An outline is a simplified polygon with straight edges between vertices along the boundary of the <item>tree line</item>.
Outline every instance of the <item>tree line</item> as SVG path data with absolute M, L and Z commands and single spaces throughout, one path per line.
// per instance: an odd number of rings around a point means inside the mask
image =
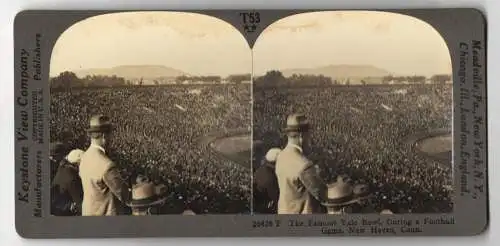
M 56 77 L 50 78 L 50 84 L 51 88 L 61 89 L 64 88 L 89 87 L 110 87 L 123 86 L 127 85 L 128 81 L 121 77 L 114 76 L 92 75 L 88 75 L 82 78 L 77 77 L 75 73 L 67 71 L 61 73 Z
M 133 82 L 122 77 L 98 75 L 88 75 L 83 78 L 79 78 L 74 72 L 66 71 L 61 73 L 57 76 L 50 79 L 51 88 L 97 87 L 111 87 L 134 86 L 141 86 L 145 83 L 142 78 L 138 82 Z M 339 84 L 337 80 L 321 75 L 293 74 L 291 77 L 285 77 L 280 70 L 272 70 L 263 75 L 254 79 L 255 86 L 324 86 Z M 178 76 L 173 79 L 176 84 L 201 82 L 208 83 L 220 83 L 224 80 L 229 83 L 238 84 L 251 80 L 251 74 L 237 74 L 228 76 L 223 79 L 221 76 Z M 381 80 L 383 84 L 396 83 L 402 83 L 404 82 L 418 84 L 423 84 L 427 82 L 426 76 L 391 76 L 384 76 Z M 443 84 L 451 80 L 451 75 L 440 74 L 429 77 L 430 83 Z M 160 85 L 159 80 L 154 80 L 154 85 Z M 343 84 L 351 84 L 348 78 Z M 361 84 L 366 85 L 365 80 L 361 80 Z
M 321 75 L 312 75 L 294 74 L 288 78 L 284 76 L 281 71 L 275 70 L 270 70 L 265 75 L 255 78 L 253 82 L 255 86 L 299 86 L 297 85 L 304 86 L 325 86 L 333 84 L 332 78 Z
M 341 82 L 335 79 L 321 75 L 313 75 L 293 74 L 292 76 L 286 77 L 278 70 L 267 71 L 265 75 L 255 78 L 253 83 L 256 87 L 261 86 L 296 86 L 298 85 L 307 87 L 310 86 L 327 86 L 341 84 L 348 85 L 352 83 L 349 78 Z M 382 84 L 397 83 L 403 83 L 405 82 L 413 84 L 424 84 L 429 80 L 424 76 L 386 76 L 381 78 Z M 451 75 L 446 75 L 435 75 L 429 78 L 430 82 L 436 84 L 443 84 L 451 80 Z M 366 79 L 362 79 L 358 82 L 363 85 L 369 84 Z
M 96 75 L 88 75 L 80 79 L 74 72 L 66 71 L 59 74 L 58 76 L 50 78 L 50 87 L 56 89 L 86 87 L 112 87 L 135 86 L 140 86 L 144 85 L 144 79 L 142 78 L 135 82 L 124 78 L 113 75 L 114 76 Z M 178 84 L 181 84 L 185 82 L 190 83 L 200 82 L 211 83 L 222 83 L 223 78 L 220 76 L 186 76 L 178 76 L 172 79 Z M 239 84 L 251 80 L 251 74 L 236 74 L 227 76 L 224 80 L 230 83 Z M 164 79 L 154 79 L 152 84 L 156 85 L 160 85 L 160 81 Z

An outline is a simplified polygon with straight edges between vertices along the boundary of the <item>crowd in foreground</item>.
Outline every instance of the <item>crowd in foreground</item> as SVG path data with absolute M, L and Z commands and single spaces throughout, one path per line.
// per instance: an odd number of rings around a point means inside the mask
M 66 147 L 66 154 L 72 149 L 86 150 L 90 144 L 87 129 L 91 115 L 104 114 L 109 117 L 114 124 L 112 143 L 106 153 L 117 165 L 123 178 L 132 186 L 138 176 L 144 176 L 157 184 L 164 184 L 168 191 L 170 208 L 165 209 L 164 213 L 174 213 L 188 209 L 198 214 L 211 213 L 250 213 L 250 174 L 247 169 L 233 162 L 221 158 L 207 146 L 199 144 L 199 138 L 213 132 L 219 132 L 239 128 L 249 128 L 251 120 L 250 89 L 248 85 L 200 86 L 202 87 L 180 86 L 84 90 L 57 92 L 51 93 L 51 141 L 63 142 Z
M 264 142 L 261 150 L 268 150 L 274 147 L 284 148 L 287 133 L 284 128 L 286 116 L 295 112 L 305 112 L 311 124 L 309 128 L 310 142 L 307 146 L 307 158 L 319 166 L 321 178 L 328 183 L 338 181 L 340 175 L 346 175 L 356 184 L 367 184 L 369 190 L 373 191 L 373 197 L 359 205 L 358 212 L 370 212 L 388 209 L 397 213 L 421 213 L 448 212 L 452 211 L 451 192 L 451 166 L 443 165 L 416 152 L 405 140 L 413 134 L 451 127 L 451 85 L 418 85 L 418 86 L 380 87 L 283 88 L 254 90 L 254 139 Z M 68 157 L 69 149 L 80 149 L 85 152 L 90 147 L 88 119 L 93 115 L 104 113 L 114 122 L 110 147 L 104 152 L 117 166 L 121 178 L 128 187 L 137 186 L 138 180 L 148 179 L 153 183 L 163 185 L 163 193 L 168 194 L 159 213 L 178 213 L 188 210 L 198 213 L 250 213 L 250 172 L 240 165 L 220 157 L 207 146 L 199 143 L 200 138 L 210 133 L 248 127 L 251 119 L 249 86 L 240 85 L 192 89 L 186 86 L 89 90 L 53 93 L 51 100 L 51 141 L 61 141 L 65 147 L 62 156 Z M 265 153 L 261 151 L 254 151 L 255 160 L 261 160 Z M 260 164 L 254 161 L 254 171 Z M 129 208 L 135 207 L 128 201 Z M 291 208 L 282 208 L 286 212 Z
M 451 127 L 452 106 L 451 85 L 405 85 L 407 86 L 365 87 L 295 88 L 268 88 L 254 91 L 254 140 L 263 141 L 260 151 L 255 151 L 254 167 L 258 166 L 266 151 L 272 148 L 285 146 L 286 134 L 283 129 L 287 115 L 297 112 L 304 112 L 311 123 L 311 142 L 307 157 L 314 163 L 319 165 L 322 178 L 328 182 L 334 182 L 339 175 L 347 175 L 355 183 L 367 184 L 374 193 L 374 197 L 366 202 L 359 208 L 359 212 L 370 212 L 388 209 L 396 213 L 424 213 L 451 212 L 453 205 L 451 200 L 452 190 L 451 163 L 443 165 L 419 153 L 404 140 L 416 133 Z

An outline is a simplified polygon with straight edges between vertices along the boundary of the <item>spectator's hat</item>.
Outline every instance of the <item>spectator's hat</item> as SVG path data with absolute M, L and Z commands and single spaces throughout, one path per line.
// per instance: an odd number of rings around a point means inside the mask
M 87 128 L 87 132 L 91 133 L 92 132 L 110 132 L 112 129 L 112 125 L 109 117 L 101 114 L 97 115 L 95 115 L 90 118 L 90 125 L 88 129 Z
M 84 151 L 80 149 L 75 149 L 71 151 L 70 152 L 66 157 L 65 157 L 68 162 L 74 164 L 79 164 L 81 159 L 81 157 L 84 153 Z
M 288 116 L 285 131 L 288 132 L 307 132 L 309 129 L 309 122 L 308 122 L 306 117 L 304 114 L 296 113 Z
M 277 157 L 278 155 L 281 151 L 281 149 L 279 148 L 273 148 L 271 149 L 267 152 L 265 157 L 266 161 L 271 162 L 276 162 Z
M 386 214 L 389 215 L 394 213 L 392 211 L 388 209 L 383 209 L 385 210 L 382 210 L 380 214 Z
M 162 185 L 156 185 L 153 183 L 148 181 L 146 182 L 138 183 L 132 187 L 132 194 L 131 201 L 127 205 L 132 208 L 144 208 L 153 206 L 158 205 L 163 203 L 167 200 L 166 191 L 166 186 Z
M 370 193 L 368 191 L 368 186 L 364 185 L 357 185 L 353 186 L 346 182 L 345 182 L 344 178 L 339 176 L 336 182 L 328 185 L 327 193 L 327 197 L 322 204 L 327 207 L 339 207 L 346 206 L 352 204 L 357 203 L 370 197 Z

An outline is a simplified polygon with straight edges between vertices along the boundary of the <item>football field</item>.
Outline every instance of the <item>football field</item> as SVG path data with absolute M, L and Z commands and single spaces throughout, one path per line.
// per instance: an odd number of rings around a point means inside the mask
M 244 135 L 240 135 L 232 136 L 221 138 L 214 140 L 211 144 L 212 148 L 223 156 L 245 167 L 250 168 L 251 148 L 251 139 L 249 133 Z
M 437 161 L 444 166 L 450 166 L 452 162 L 452 138 L 451 134 L 446 134 L 444 135 L 434 136 L 422 139 L 416 142 L 415 146 L 417 151 L 418 151 Z

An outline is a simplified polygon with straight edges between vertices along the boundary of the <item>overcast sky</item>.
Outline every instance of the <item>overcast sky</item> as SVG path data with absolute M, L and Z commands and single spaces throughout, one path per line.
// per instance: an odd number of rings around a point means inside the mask
M 243 36 L 231 25 L 221 20 L 208 16 L 188 13 L 164 12 L 132 12 L 126 13 L 109 14 L 94 17 L 84 20 L 72 26 L 60 36 L 54 48 L 51 64 L 51 76 L 56 75 L 65 70 L 72 70 L 94 68 L 107 68 L 120 65 L 165 65 L 195 75 L 225 75 L 237 73 L 251 73 L 251 51 Z
M 302 68 L 341 64 L 350 64 L 371 65 L 385 69 L 392 73 L 408 75 L 419 74 L 428 76 L 437 73 L 451 73 L 451 59 L 445 42 L 436 30 L 428 24 L 418 19 L 398 14 L 379 12 L 348 11 L 316 12 L 296 15 L 281 19 L 270 26 L 260 35 L 253 49 L 255 73 L 259 74 L 271 69 L 296 68 Z
M 203 15 L 184 13 L 152 12 L 135 12 L 102 15 L 90 18 L 73 25 L 60 36 L 53 50 L 50 75 L 54 76 L 63 71 L 93 68 L 107 68 L 120 65 L 164 65 L 196 75 L 225 75 L 239 73 L 250 73 L 252 64 L 250 50 L 242 35 L 226 22 Z M 428 76 L 438 73 L 451 73 L 450 57 L 444 40 L 431 26 L 420 20 L 402 15 L 389 13 L 357 11 L 353 12 L 339 11 L 301 14 L 282 19 L 268 27 L 258 39 L 253 49 L 255 74 L 260 74 L 271 69 L 304 68 L 340 64 L 354 64 L 373 65 L 387 70 L 393 73 L 407 75 L 420 74 Z

